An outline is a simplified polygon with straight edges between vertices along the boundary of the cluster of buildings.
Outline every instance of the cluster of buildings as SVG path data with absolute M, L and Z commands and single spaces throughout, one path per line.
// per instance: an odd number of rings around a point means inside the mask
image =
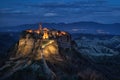
M 56 40 L 58 42 L 59 46 L 59 47 L 66 48 L 70 48 L 71 46 L 71 35 L 70 34 L 66 32 L 53 29 L 43 28 L 42 25 L 39 25 L 39 28 L 37 30 L 33 30 L 29 29 L 31 30 L 26 30 L 26 32 L 31 34 L 35 34 L 37 37 L 38 38 L 42 40 Z

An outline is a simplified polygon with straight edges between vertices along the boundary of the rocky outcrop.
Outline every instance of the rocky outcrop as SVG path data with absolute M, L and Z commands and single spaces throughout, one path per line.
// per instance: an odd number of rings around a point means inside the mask
M 44 40 L 42 39 L 36 34 L 25 32 L 23 32 L 18 42 L 10 52 L 9 51 L 10 56 L 9 60 L 0 68 L 0 79 L 5 80 L 44 80 L 83 80 L 89 79 L 90 80 L 102 80 L 107 79 L 99 73 L 97 71 L 93 66 L 88 59 L 84 58 L 77 50 L 76 52 L 74 45 L 71 45 L 70 49 L 59 46 L 58 40 L 56 38 L 54 39 L 46 39 Z M 85 74 L 82 74 L 83 73 Z
M 59 53 L 58 46 L 57 42 L 54 40 L 44 40 L 44 41 L 37 38 L 34 38 L 32 34 L 28 34 L 26 33 L 24 34 L 25 36 L 24 38 L 23 34 L 13 50 L 11 50 L 13 51 L 9 53 L 11 54 L 9 60 L 9 62 L 8 60 L 2 68 L 0 68 L 0 70 L 4 73 L 1 73 L 1 77 L 2 75 L 1 79 L 5 79 L 5 78 L 9 77 L 18 71 L 21 70 L 25 69 L 29 67 L 29 68 L 33 66 L 36 68 L 32 68 L 34 69 L 37 68 L 35 69 L 39 69 L 39 67 L 42 67 L 43 73 L 44 71 L 47 78 L 48 76 L 49 80 L 53 80 L 55 77 L 54 71 L 53 73 L 52 70 L 50 70 L 46 62 L 46 60 L 50 60 L 48 61 L 52 60 L 52 57 L 58 56 L 60 57 L 58 53 Z M 33 64 L 34 61 L 41 61 L 40 63 L 36 65 L 37 64 Z M 7 68 L 7 72 L 5 71 Z

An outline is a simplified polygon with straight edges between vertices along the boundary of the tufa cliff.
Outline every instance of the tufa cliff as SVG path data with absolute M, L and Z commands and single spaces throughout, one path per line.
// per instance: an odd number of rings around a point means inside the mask
M 52 29 L 42 28 L 42 26 L 40 25 L 38 30 L 27 30 L 22 32 L 19 40 L 13 48 L 9 52 L 9 58 L 5 63 L 0 69 L 0 80 L 42 80 L 106 80 L 94 67 L 90 62 L 89 60 L 85 58 L 78 52 L 76 50 L 77 47 L 73 41 L 71 41 L 71 36 L 69 33 L 62 31 Z

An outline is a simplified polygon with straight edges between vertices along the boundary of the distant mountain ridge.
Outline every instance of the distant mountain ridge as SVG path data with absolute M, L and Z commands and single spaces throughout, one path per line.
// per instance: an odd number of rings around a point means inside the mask
M 67 31 L 71 33 L 90 33 L 97 34 L 95 33 L 100 34 L 120 34 L 120 30 L 119 32 L 120 28 L 120 23 L 108 24 L 99 23 L 95 22 L 74 22 L 72 23 L 42 23 L 43 26 L 47 26 L 47 27 L 56 29 L 63 30 Z M 10 27 L 4 27 L 0 28 L 0 32 L 7 32 L 5 31 L 10 32 L 19 32 L 21 31 L 29 28 L 30 29 L 36 29 L 39 24 L 40 23 L 37 23 L 33 24 L 28 24 Z

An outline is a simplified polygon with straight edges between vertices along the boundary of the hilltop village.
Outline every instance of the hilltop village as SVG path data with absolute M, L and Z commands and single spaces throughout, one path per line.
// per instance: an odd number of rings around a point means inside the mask
M 95 58 L 95 59 L 88 55 L 86 57 L 85 53 L 89 54 L 92 53 L 97 52 L 98 50 L 101 51 L 101 52 L 99 52 L 100 54 L 104 52 L 102 52 L 104 50 L 105 54 L 109 52 L 107 51 L 111 52 L 109 53 L 114 52 L 108 48 L 104 49 L 106 48 L 104 46 L 100 46 L 99 44 L 94 46 L 93 44 L 93 40 L 89 41 L 90 45 L 88 45 L 88 40 L 84 39 L 76 40 L 78 41 L 75 42 L 71 40 L 71 35 L 67 32 L 57 30 L 53 29 L 43 28 L 42 25 L 39 25 L 39 28 L 36 30 L 31 30 L 33 29 L 26 30 L 21 33 L 19 41 L 14 45 L 8 53 L 9 54 L 7 58 L 3 64 L 4 65 L 0 67 L 0 80 L 41 80 L 39 79 L 44 80 L 109 80 L 104 77 L 99 70 L 105 70 L 102 68 L 98 69 L 98 66 L 96 61 L 98 61 L 98 64 L 105 64 L 104 58 L 99 57 Z M 76 42 L 80 44 L 81 45 L 77 45 Z M 115 38 L 115 40 L 120 40 Z M 99 58 L 103 60 L 98 60 Z M 115 80 L 117 79 L 113 79 L 111 80 Z M 109 57 L 108 55 L 107 59 Z M 115 72 L 117 70 L 116 68 Z M 83 40 L 82 42 L 80 41 Z M 106 55 L 105 58 L 106 60 Z M 111 65 L 111 60 L 110 63 Z
M 53 40 L 57 41 L 59 47 L 60 47 L 64 49 L 70 49 L 71 47 L 71 35 L 67 32 L 62 31 L 53 29 L 43 28 L 41 24 L 40 24 L 38 29 L 36 30 L 29 29 L 29 30 L 24 31 L 25 33 L 26 35 L 27 33 L 26 37 L 28 38 L 32 37 L 30 36 L 31 34 L 35 37 L 34 38 L 40 39 L 42 41 L 48 41 Z

